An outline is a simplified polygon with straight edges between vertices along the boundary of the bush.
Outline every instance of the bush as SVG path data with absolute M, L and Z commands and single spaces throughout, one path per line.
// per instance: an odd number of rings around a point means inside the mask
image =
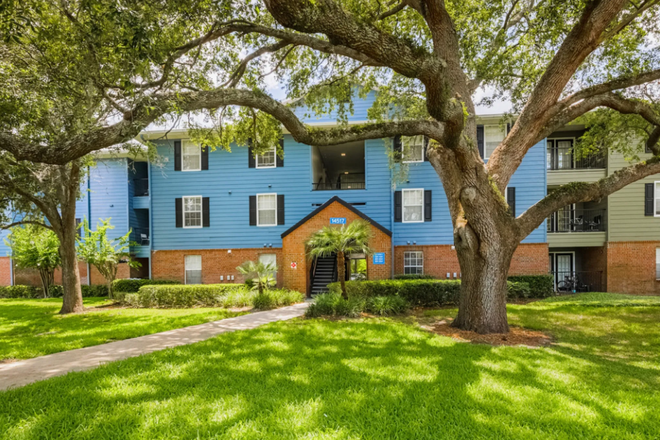
M 531 275 L 511 276 L 507 279 L 512 282 L 520 282 L 528 284 L 530 291 L 530 298 L 544 298 L 553 296 L 554 292 L 554 283 L 553 276 L 549 274 L 544 275 Z
M 32 286 L 22 285 L 16 285 L 12 286 L 0 286 L 0 298 L 38 298 L 43 297 L 42 290 Z
M 396 280 L 406 280 L 427 279 L 435 279 L 437 278 L 431 275 L 421 274 L 400 274 L 394 276 L 395 281 Z
M 117 292 L 116 299 L 121 302 L 134 307 L 184 308 L 198 306 L 215 307 L 247 307 L 251 306 L 261 309 L 266 309 L 279 307 L 303 301 L 302 293 L 284 289 L 275 289 L 266 291 L 260 296 L 257 291 L 248 290 L 246 286 L 242 284 L 185 285 L 170 285 L 146 285 L 141 287 L 137 293 Z
M 316 296 L 315 302 L 310 305 L 306 311 L 305 316 L 310 317 L 331 316 L 358 317 L 363 312 L 367 312 L 383 316 L 405 313 L 409 308 L 409 302 L 402 297 L 394 296 L 379 296 L 364 298 L 355 296 L 344 299 L 339 293 L 327 293 Z
M 531 298 L 531 291 L 528 283 L 524 282 L 517 282 L 507 281 L 507 299 Z
M 83 297 L 104 297 L 108 296 L 108 290 L 107 285 L 82 285 L 81 288 Z
M 255 294 L 253 301 L 253 306 L 258 309 L 264 310 L 276 308 L 302 302 L 304 299 L 302 293 L 296 291 L 285 289 L 269 289 L 271 290 L 266 290 L 261 294 Z
M 457 304 L 460 290 L 460 281 L 452 280 L 383 280 L 375 281 L 346 282 L 347 293 L 349 297 L 369 298 L 379 296 L 399 296 L 407 300 L 410 305 L 426 307 L 438 306 L 450 304 Z M 339 283 L 332 283 L 329 286 L 331 292 L 338 294 L 341 292 Z
M 118 279 L 113 281 L 113 290 L 116 292 L 137 293 L 142 286 L 149 285 L 181 285 L 180 281 L 166 280 L 138 279 Z

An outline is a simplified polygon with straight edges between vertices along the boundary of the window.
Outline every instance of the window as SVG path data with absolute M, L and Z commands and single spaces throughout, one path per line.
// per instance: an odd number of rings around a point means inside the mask
M 277 194 L 257 194 L 257 226 L 277 226 Z
M 659 280 L 660 280 L 660 248 L 656 248 L 656 279 Z
M 183 214 L 184 218 L 183 227 L 186 228 L 202 228 L 202 196 L 189 196 L 187 197 L 183 197 Z
M 485 140 L 484 144 L 484 156 L 485 158 L 489 157 L 490 153 L 495 150 L 500 143 L 504 140 L 504 132 L 499 125 L 486 125 L 484 128 L 484 136 Z
M 256 156 L 256 168 L 272 168 L 276 167 L 276 149 L 274 146 L 271 150 L 264 153 Z
M 264 264 L 265 265 L 272 264 L 272 266 L 276 268 L 276 254 L 260 254 L 259 257 L 259 262 Z M 272 275 L 273 278 L 276 279 L 276 273 L 275 271 Z
M 403 162 L 407 163 L 422 162 L 424 161 L 424 136 L 420 135 L 419 136 L 405 137 L 401 138 L 402 143 L 403 157 Z
M 424 189 L 404 189 L 402 193 L 403 217 L 403 222 L 424 222 L 424 208 L 423 204 L 424 198 Z
M 185 284 L 202 284 L 202 259 L 201 255 L 185 255 Z
M 410 274 L 419 275 L 423 274 L 423 251 L 405 251 L 404 254 L 404 274 Z
M 654 195 L 654 216 L 656 217 L 660 217 L 660 181 L 656 181 L 655 183 L 654 190 L 655 188 Z
M 191 142 L 184 142 L 182 149 L 182 171 L 201 171 L 201 147 Z

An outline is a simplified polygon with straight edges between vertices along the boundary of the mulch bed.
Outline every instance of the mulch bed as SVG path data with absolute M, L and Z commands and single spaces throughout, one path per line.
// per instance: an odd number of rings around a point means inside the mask
M 446 319 L 429 326 L 423 326 L 427 330 L 440 335 L 451 337 L 456 340 L 462 342 L 469 342 L 477 344 L 487 344 L 495 346 L 502 346 L 500 345 L 514 346 L 541 347 L 551 345 L 553 339 L 548 335 L 539 331 L 530 330 L 518 327 L 511 327 L 509 333 L 492 334 L 484 335 L 475 332 L 462 330 L 451 327 L 451 319 Z

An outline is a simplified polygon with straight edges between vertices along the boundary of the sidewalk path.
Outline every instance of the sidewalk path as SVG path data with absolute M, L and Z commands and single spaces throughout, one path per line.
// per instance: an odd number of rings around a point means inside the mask
M 205 340 L 222 333 L 255 328 L 268 323 L 291 319 L 303 315 L 309 303 L 303 303 L 278 309 L 248 314 L 207 323 L 110 343 L 62 352 L 7 364 L 0 364 L 0 390 L 23 386 L 30 383 L 73 372 L 94 368 L 104 363 L 120 360 L 145 354 L 171 347 L 185 345 Z

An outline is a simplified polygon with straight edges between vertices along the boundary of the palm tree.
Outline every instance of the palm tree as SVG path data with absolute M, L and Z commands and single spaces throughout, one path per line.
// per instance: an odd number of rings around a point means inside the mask
M 326 226 L 309 237 L 306 243 L 309 254 L 312 258 L 330 256 L 335 253 L 337 257 L 338 276 L 341 285 L 342 297 L 347 298 L 345 282 L 345 259 L 347 254 L 356 253 L 370 254 L 372 252 L 368 245 L 371 236 L 370 223 L 363 220 L 356 220 L 351 223 L 340 227 Z
M 265 264 L 261 262 L 247 261 L 242 264 L 243 265 L 237 267 L 237 270 L 246 277 L 246 284 L 256 286 L 259 294 L 263 293 L 264 288 L 268 289 L 269 286 L 275 283 L 274 274 L 277 270 L 277 268 L 274 264 L 270 263 Z

